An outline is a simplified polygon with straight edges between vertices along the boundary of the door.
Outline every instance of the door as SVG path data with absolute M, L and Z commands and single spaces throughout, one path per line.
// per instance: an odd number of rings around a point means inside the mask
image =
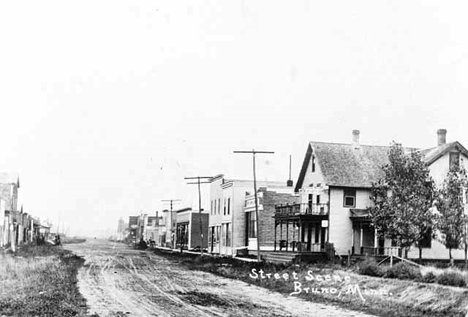
M 322 252 L 325 248 L 326 238 L 326 232 L 327 228 L 322 228 L 321 226 L 320 231 L 320 232 L 321 250 Z

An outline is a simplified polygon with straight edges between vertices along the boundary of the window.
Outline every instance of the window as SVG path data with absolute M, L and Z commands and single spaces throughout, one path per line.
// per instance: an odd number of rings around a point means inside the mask
M 320 204 L 320 195 L 317 195 L 316 198 L 316 203 L 317 205 Z
M 256 216 L 255 211 L 252 211 L 247 213 L 247 230 L 248 238 L 256 238 Z
M 223 201 L 223 214 L 226 215 L 227 209 L 226 202 L 226 198 L 224 198 Z
M 418 246 L 422 248 L 431 248 L 432 238 L 432 228 L 429 228 L 425 233 L 423 237 L 419 242 L 419 244 Z
M 344 189 L 344 207 L 350 207 L 354 208 L 355 207 L 356 195 L 356 189 L 350 188 L 348 189 Z
M 230 215 L 230 206 L 231 200 L 232 199 L 228 198 L 227 209 L 227 214 Z
M 221 207 L 220 200 L 219 198 L 218 200 L 218 214 L 220 214 Z
M 211 200 L 211 202 L 210 215 L 214 214 L 213 213 L 213 200 Z
M 222 224 L 222 245 L 225 246 L 231 246 L 231 236 L 229 223 L 224 223 L 226 224 Z
M 316 172 L 315 171 L 315 157 L 313 154 L 312 156 L 311 164 L 312 168 L 312 173 Z
M 231 232 L 229 230 L 229 224 L 227 223 L 225 224 L 226 232 L 226 246 L 229 247 L 231 246 Z
M 459 152 L 450 152 L 449 155 L 449 168 L 451 168 L 453 166 L 459 166 L 460 156 Z

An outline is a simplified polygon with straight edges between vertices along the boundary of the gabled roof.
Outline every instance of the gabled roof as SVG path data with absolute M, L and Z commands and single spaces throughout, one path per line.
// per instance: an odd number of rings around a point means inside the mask
M 464 147 L 457 141 L 449 143 L 447 143 L 433 148 L 421 150 L 421 154 L 424 156 L 424 160 L 426 161 L 429 166 L 442 156 L 448 152 L 449 152 L 454 149 L 459 151 L 467 157 L 468 157 L 468 150 Z
M 302 186 L 312 154 L 316 156 L 316 163 L 320 166 L 325 182 L 329 186 L 346 187 L 367 188 L 371 187 L 373 182 L 377 182 L 383 175 L 382 166 L 388 163 L 388 156 L 389 146 L 379 146 L 361 145 L 357 148 L 352 144 L 329 143 L 323 142 L 310 142 L 306 154 L 295 189 L 296 193 Z M 404 152 L 416 151 L 420 151 L 425 162 L 430 165 L 446 153 L 454 149 L 458 150 L 468 158 L 468 150 L 458 142 L 452 142 L 428 149 L 403 148 Z
M 356 149 L 353 144 L 327 143 L 323 142 L 310 142 L 308 148 L 307 152 L 295 190 L 298 191 L 302 186 L 309 162 L 313 152 L 316 158 L 316 163 L 320 166 L 325 182 L 329 186 L 352 187 L 371 187 L 373 182 L 376 182 L 383 175 L 382 166 L 388 163 L 388 156 L 389 146 L 375 146 L 361 145 Z

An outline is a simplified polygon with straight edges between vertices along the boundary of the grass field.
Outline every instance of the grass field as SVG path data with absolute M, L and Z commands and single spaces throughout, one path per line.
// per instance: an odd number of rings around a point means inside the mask
M 347 308 L 367 312 L 378 316 L 395 317 L 449 316 L 454 317 L 465 317 L 468 311 L 468 288 L 451 287 L 405 280 L 391 279 L 359 275 L 352 270 L 347 270 L 338 265 L 277 265 L 265 263 L 248 263 L 229 258 L 205 256 L 155 251 L 182 264 L 189 269 L 207 271 L 225 277 L 237 279 L 282 293 L 288 296 L 296 296 L 311 301 L 326 303 L 330 303 Z M 301 293 L 292 294 L 296 290 L 294 282 L 301 282 Z M 355 285 L 359 285 L 359 290 L 354 293 L 348 293 L 350 284 L 356 291 Z M 310 277 L 309 270 L 315 278 L 310 281 L 304 277 Z M 265 273 L 263 279 L 260 274 L 261 269 Z M 283 274 L 287 274 L 288 279 L 283 278 Z M 326 280 L 326 276 L 330 276 L 331 280 Z M 333 295 L 330 290 L 337 290 Z M 255 275 L 251 272 L 255 268 Z M 270 277 L 265 275 L 271 273 Z M 293 272 L 297 277 L 296 281 Z M 348 277 L 348 281 L 343 280 Z M 309 288 L 307 293 L 305 288 Z
M 0 253 L 0 316 L 87 316 L 86 300 L 80 295 L 77 285 L 77 269 L 83 264 L 84 260 L 59 247 L 49 246 L 38 246 L 34 247 L 23 247 L 15 255 L 11 254 Z

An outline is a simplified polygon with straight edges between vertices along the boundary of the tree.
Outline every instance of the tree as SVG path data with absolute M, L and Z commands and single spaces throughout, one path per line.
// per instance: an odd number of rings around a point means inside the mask
M 460 248 L 464 242 L 466 246 L 466 219 L 463 195 L 468 184 L 466 170 L 459 164 L 452 164 L 442 186 L 438 193 L 436 201 L 436 206 L 439 213 L 438 218 L 438 229 L 441 234 L 441 241 L 449 250 L 450 263 L 453 265 L 452 250 Z
M 421 153 L 412 150 L 409 154 L 404 152 L 400 144 L 393 143 L 388 155 L 389 163 L 382 167 L 384 173 L 380 180 L 372 185 L 371 198 L 373 205 L 370 209 L 370 213 L 374 226 L 385 237 L 397 242 L 405 250 L 405 258 L 410 248 L 422 240 L 435 224 L 435 216 L 431 210 L 435 189 L 434 182 L 430 176 L 428 167 L 422 159 Z

